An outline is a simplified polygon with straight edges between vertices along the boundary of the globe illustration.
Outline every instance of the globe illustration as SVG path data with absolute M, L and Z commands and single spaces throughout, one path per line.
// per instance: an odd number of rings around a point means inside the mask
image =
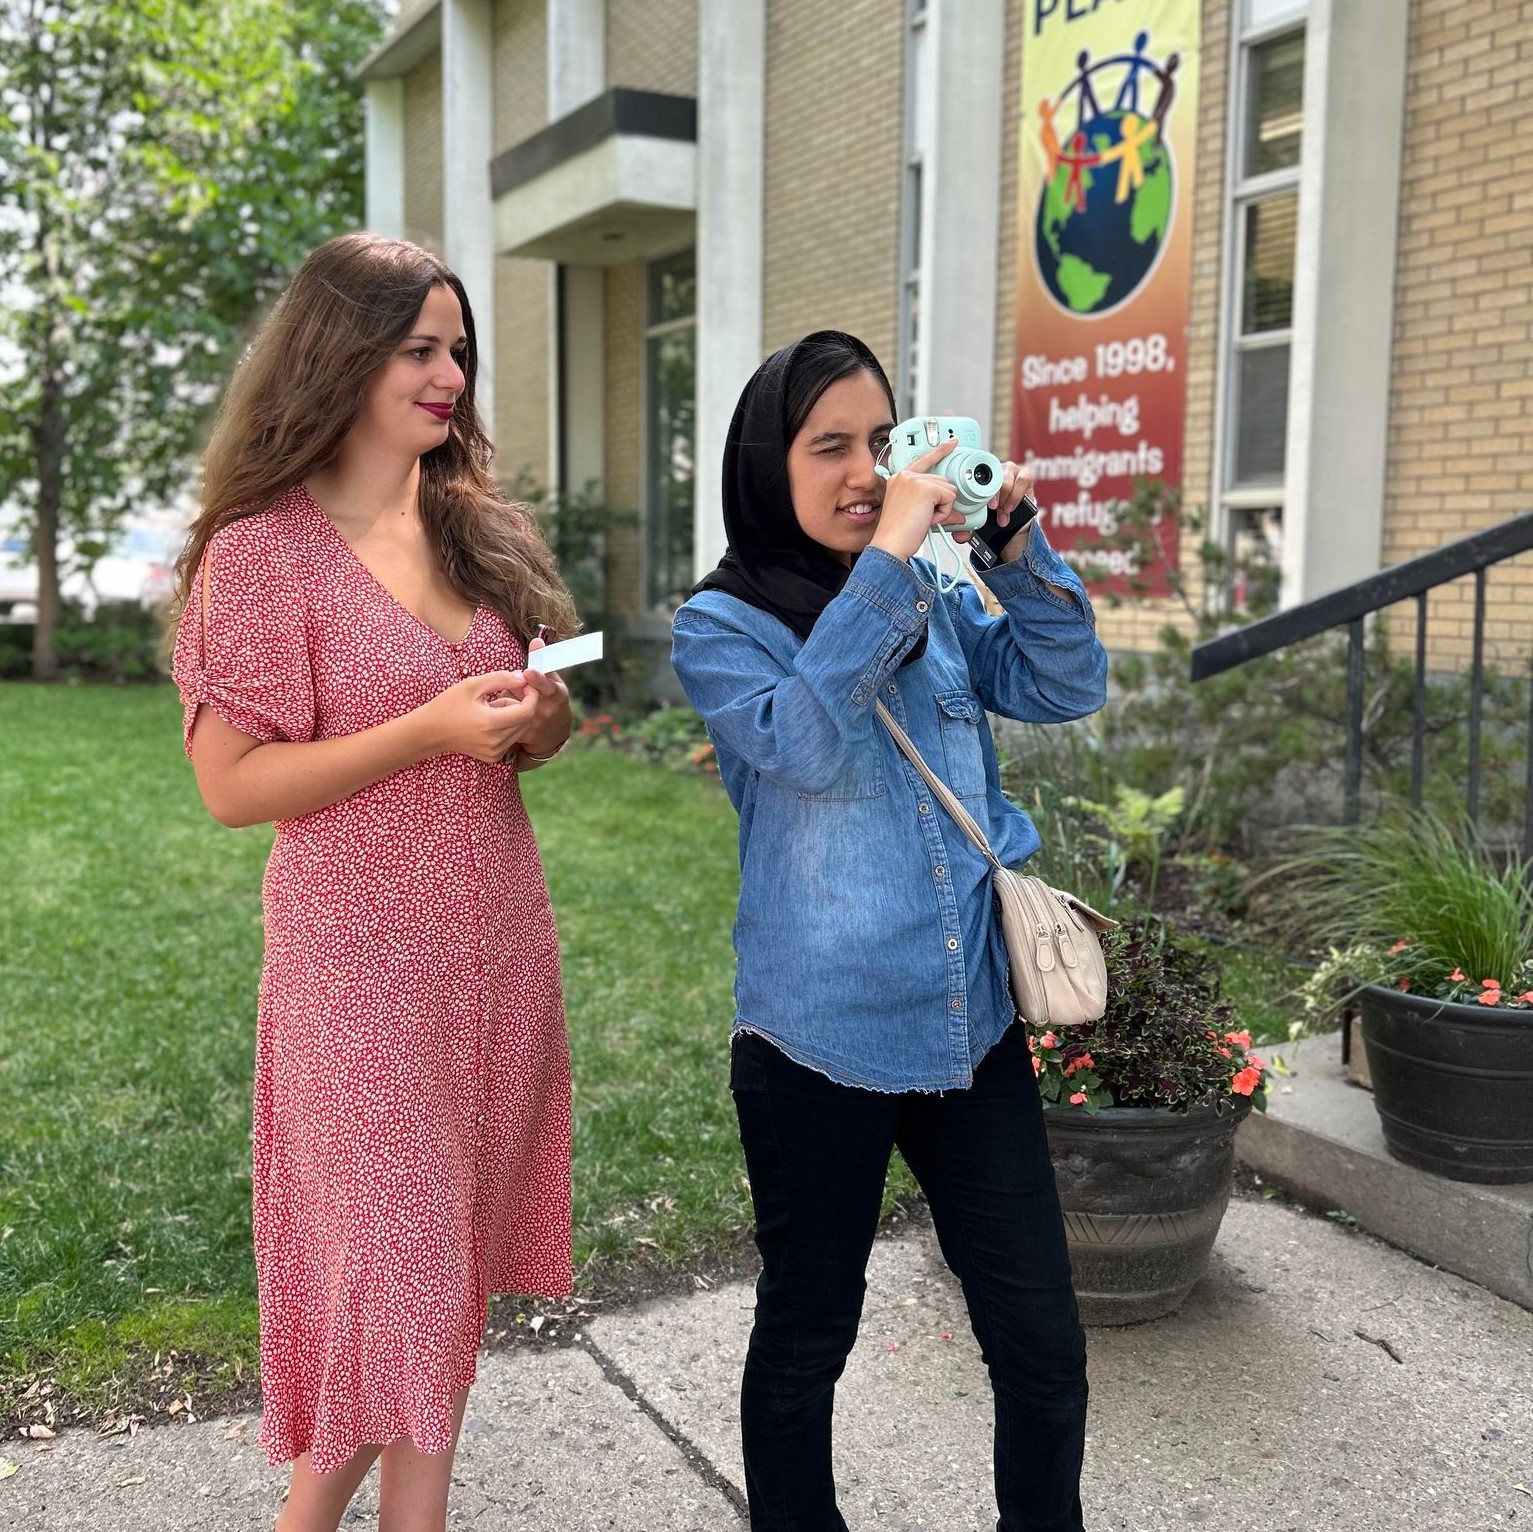
M 1136 187 L 1123 186 L 1120 171 L 1126 116 L 1131 133 L 1141 125 L 1137 116 L 1113 109 L 1093 117 L 1063 146 L 1053 174 L 1044 185 L 1035 223 L 1036 264 L 1049 293 L 1068 312 L 1081 316 L 1106 313 L 1131 297 L 1151 272 L 1169 230 L 1173 206 L 1173 174 L 1170 156 L 1157 133 L 1136 147 L 1143 178 Z

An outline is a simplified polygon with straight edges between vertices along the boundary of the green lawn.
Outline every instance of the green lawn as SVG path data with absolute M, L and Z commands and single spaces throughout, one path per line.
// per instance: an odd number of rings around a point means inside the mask
M 47 1373 L 61 1392 L 98 1407 L 135 1394 L 157 1353 L 196 1356 L 204 1384 L 229 1384 L 255 1367 L 256 1327 L 249 1221 L 249 1098 L 261 939 L 259 886 L 270 830 L 225 831 L 205 814 L 180 748 L 178 700 L 169 688 L 36 687 L 0 685 L 0 1385 L 0 1420 L 32 1374 Z M 587 1272 L 697 1262 L 735 1244 L 749 1205 L 726 1079 L 732 957 L 729 935 L 736 891 L 735 816 L 715 779 L 681 775 L 610 750 L 577 750 L 524 779 L 560 926 L 575 1081 L 574 1191 L 577 1260 Z M 1231 991 L 1258 1034 L 1284 1030 L 1285 965 L 1227 949 L 1219 955 Z M 897 1167 L 889 1200 L 913 1189 L 907 1172 Z
M 256 1333 L 249 1225 L 249 1092 L 261 940 L 259 886 L 270 830 L 226 831 L 205 815 L 179 744 L 179 705 L 169 688 L 39 688 L 0 686 L 0 842 L 5 885 L 0 917 L 0 1413 L 20 1378 L 44 1368 L 71 1394 L 106 1402 L 155 1350 L 199 1353 L 233 1373 L 253 1365 Z M 749 1214 L 727 1085 L 736 818 L 715 780 L 679 775 L 614 753 L 585 750 L 523 779 L 547 865 L 562 938 L 575 1077 L 575 1212 L 578 1260 L 620 1261 L 627 1252 L 674 1264 L 733 1239 Z

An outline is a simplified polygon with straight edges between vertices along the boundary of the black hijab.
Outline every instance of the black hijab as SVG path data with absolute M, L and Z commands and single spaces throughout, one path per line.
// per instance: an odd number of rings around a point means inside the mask
M 748 382 L 735 409 L 725 444 L 722 481 L 723 515 L 728 547 L 719 565 L 694 587 L 694 593 L 718 589 L 776 617 L 806 640 L 821 612 L 846 584 L 851 569 L 802 531 L 792 505 L 786 458 L 791 441 L 827 386 L 865 369 L 882 384 L 895 415 L 892 392 L 882 367 L 867 345 L 842 331 L 816 331 L 770 355 Z M 905 663 L 924 653 L 926 635 L 924 629 Z

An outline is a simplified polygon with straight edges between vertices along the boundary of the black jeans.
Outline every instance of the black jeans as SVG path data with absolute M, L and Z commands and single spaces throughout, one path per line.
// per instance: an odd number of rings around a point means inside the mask
M 960 1281 L 995 1396 L 994 1470 L 1000 1532 L 1082 1532 L 1079 1492 L 1087 1396 L 1084 1333 L 1079 1322 L 1034 1073 L 1023 1029 L 1014 1025 L 982 1061 L 968 1091 L 892 1094 L 844 1086 L 798 1064 L 762 1038 L 742 1033 L 734 1041 L 731 1080 L 752 1192 L 762 1269 L 740 1403 L 751 1532 L 847 1532 L 836 1504 L 830 1451 L 834 1387 L 857 1335 L 869 1256 L 892 1148 L 898 1146 L 928 1200 L 943 1256 Z

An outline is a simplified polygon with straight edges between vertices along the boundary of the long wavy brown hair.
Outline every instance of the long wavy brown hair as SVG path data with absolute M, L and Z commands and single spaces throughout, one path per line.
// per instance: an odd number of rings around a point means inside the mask
M 418 507 L 431 544 L 451 585 L 469 603 L 491 606 L 525 642 L 541 623 L 550 642 L 580 631 L 578 614 L 529 506 L 506 499 L 489 470 L 494 450 L 475 409 L 478 348 L 472 310 L 460 279 L 431 253 L 411 243 L 354 233 L 329 241 L 310 254 L 254 339 L 223 396 L 205 456 L 201 508 L 177 563 L 172 618 L 183 610 L 208 542 L 223 525 L 266 509 L 288 489 L 328 463 L 359 416 L 370 381 L 410 334 L 430 290 L 445 285 L 459 298 L 467 344 L 461 363 L 466 385 L 456 403 L 447 440 L 422 457 Z

